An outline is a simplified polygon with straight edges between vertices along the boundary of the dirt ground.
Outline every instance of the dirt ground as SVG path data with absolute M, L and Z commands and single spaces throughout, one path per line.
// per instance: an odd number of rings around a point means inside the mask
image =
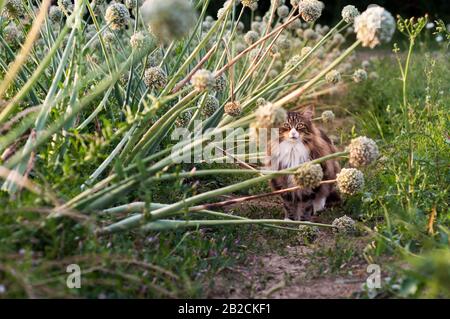
M 360 254 L 367 243 L 367 237 L 353 237 L 345 239 L 349 244 L 343 254 L 348 253 L 349 246 L 356 255 L 340 265 L 338 271 L 332 270 L 330 265 L 341 253 L 336 245 L 336 236 L 330 231 L 321 229 L 319 237 L 313 243 L 291 242 L 280 249 L 270 249 L 261 253 L 252 252 L 244 264 L 226 268 L 217 275 L 207 293 L 207 297 L 212 298 L 344 298 L 359 297 L 362 287 L 368 275 L 366 271 L 367 264 Z M 254 203 L 245 203 L 240 205 L 254 205 L 259 206 L 263 209 L 270 209 L 278 204 L 278 200 L 274 198 Z M 329 217 L 325 211 L 316 221 L 329 222 Z M 234 207 L 233 210 L 237 211 L 241 209 L 245 211 L 249 207 Z M 264 241 L 268 238 L 255 238 L 255 240 Z
M 365 271 L 361 268 L 351 276 L 326 276 L 322 278 L 308 278 L 308 252 L 311 248 L 303 247 L 289 247 L 289 255 L 283 256 L 276 253 L 267 254 L 260 256 L 255 255 L 251 257 L 252 260 L 246 265 L 241 265 L 232 269 L 225 270 L 216 280 L 214 290 L 210 292 L 209 297 L 242 298 L 306 298 L 310 299 L 323 298 L 351 298 L 361 291 L 361 287 L 365 280 Z

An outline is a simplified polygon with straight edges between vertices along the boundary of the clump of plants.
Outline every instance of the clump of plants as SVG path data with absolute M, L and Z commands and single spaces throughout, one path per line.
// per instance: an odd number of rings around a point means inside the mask
M 55 216 L 66 210 L 75 210 L 87 213 L 112 207 L 145 183 L 217 173 L 212 171 L 180 172 L 174 175 L 174 146 L 170 144 L 170 133 L 175 127 L 196 128 L 200 126 L 211 129 L 209 133 L 182 146 L 184 153 L 227 129 L 248 127 L 259 116 L 257 124 L 269 120 L 268 126 L 273 126 L 272 114 L 307 103 L 312 98 L 336 89 L 341 73 L 350 72 L 339 68 L 341 62 L 350 56 L 358 45 L 371 46 L 389 40 L 395 28 L 392 16 L 381 7 L 370 8 L 361 15 L 353 6 L 343 9 L 343 20 L 332 29 L 313 24 L 321 16 L 322 4 L 316 0 L 294 3 L 291 9 L 275 1 L 263 17 L 254 16 L 248 32 L 240 20 L 246 10 L 253 10 L 257 2 L 226 1 L 216 17 L 206 16 L 207 1 L 193 4 L 173 0 L 162 3 L 153 0 L 140 3 L 64 3 L 57 7 L 45 1 L 35 11 L 23 4 L 8 2 L 4 10 L 14 19 L 2 20 L 3 29 L 21 25 L 18 33 L 26 39 L 24 46 L 16 46 L 17 36 L 2 40 L 6 50 L 2 57 L 5 65 L 13 64 L 5 73 L 0 92 L 5 101 L 0 114 L 0 122 L 13 121 L 3 138 L 2 151 L 8 150 L 2 189 L 14 196 L 29 182 L 31 190 L 42 193 L 48 203 L 53 202 Z M 79 194 L 62 204 L 57 194 L 51 195 L 38 187 L 39 181 L 31 177 L 40 149 L 54 155 L 46 163 L 58 171 L 71 146 L 67 144 L 67 135 L 91 132 L 99 115 L 112 123 L 113 131 L 107 139 L 110 151 L 81 186 Z M 106 232 L 140 225 L 149 228 L 159 219 L 158 227 L 171 227 L 179 221 L 162 220 L 179 214 L 199 202 L 246 187 L 286 172 L 271 172 L 244 182 L 193 196 L 154 210 L 146 215 L 136 215 L 99 231 Z M 366 164 L 377 157 L 369 146 L 367 153 L 355 148 L 350 148 L 350 164 Z M 343 32 L 355 22 L 358 40 L 345 48 Z M 259 106 L 259 113 L 254 111 L 260 98 L 272 102 Z M 114 121 L 127 118 L 120 128 L 114 127 Z M 372 16 L 383 22 L 379 25 L 367 21 Z M 329 122 L 331 114 L 325 112 L 324 119 Z M 236 173 L 222 169 L 221 174 Z M 231 138 L 248 138 L 245 134 Z M 101 132 L 99 143 L 106 137 Z M 339 152 L 335 157 L 347 155 Z
M 418 19 L 397 19 L 398 30 L 403 34 L 402 40 L 394 44 L 393 53 L 399 67 L 384 73 L 387 65 L 391 65 L 392 59 L 379 57 L 366 62 L 368 74 L 376 73 L 377 77 L 349 90 L 349 110 L 361 121 L 359 129 L 379 138 L 380 160 L 370 172 L 370 190 L 363 191 L 360 203 L 351 202 L 362 220 L 373 227 L 367 229 L 374 238 L 363 252 L 368 262 L 379 264 L 386 273 L 380 289 L 367 289 L 367 297 L 449 297 L 447 284 L 450 277 L 448 271 L 449 226 L 448 186 L 449 172 L 448 139 L 445 134 L 448 130 L 448 96 L 444 93 L 449 90 L 448 59 L 448 42 L 443 41 L 447 34 L 442 21 L 436 23 L 437 27 L 433 32 L 434 25 L 426 15 Z M 423 46 L 427 39 L 426 29 L 430 32 L 442 37 L 438 48 L 430 54 L 429 48 Z

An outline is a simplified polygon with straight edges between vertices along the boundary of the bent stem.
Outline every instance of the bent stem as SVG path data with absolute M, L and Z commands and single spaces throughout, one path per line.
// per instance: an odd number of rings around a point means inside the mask
M 146 209 L 154 209 L 163 207 L 169 205 L 167 204 L 156 203 L 136 202 L 131 203 L 115 207 L 103 210 L 104 211 L 99 212 L 99 215 L 110 215 L 128 213 L 135 213 L 142 212 Z M 211 216 L 237 220 L 248 220 L 249 218 L 244 217 L 236 215 L 229 214 L 205 209 L 197 212 L 205 216 Z M 275 225 L 269 224 L 261 224 L 265 227 L 286 230 L 298 231 L 298 229 L 294 228 Z
M 142 225 L 140 229 L 143 231 L 159 231 L 180 229 L 187 228 L 199 228 L 205 226 L 215 226 L 238 225 L 256 225 L 260 224 L 277 225 L 301 225 L 322 227 L 331 228 L 335 228 L 335 226 L 328 224 L 317 223 L 302 221 L 296 221 L 273 219 L 262 219 L 254 220 L 252 219 L 236 220 L 169 220 L 162 219 Z M 113 228 L 109 227 L 100 229 L 95 233 L 101 235 L 114 233 L 125 229 L 118 226 Z
M 300 186 L 295 186 L 288 188 L 279 190 L 268 193 L 266 193 L 255 195 L 237 198 L 229 200 L 214 203 L 210 203 L 189 208 L 189 212 L 200 211 L 206 209 L 217 208 L 231 205 L 260 198 L 274 196 L 302 189 L 304 188 Z M 336 182 L 336 180 L 328 180 L 320 182 L 320 184 L 331 184 Z
M 277 174 L 273 173 L 257 177 L 238 183 L 214 190 L 193 196 L 178 202 L 156 210 L 146 214 L 150 220 L 163 219 L 177 214 L 184 211 L 186 207 L 188 207 L 202 201 L 249 187 L 253 185 L 273 178 Z M 140 224 L 144 218 L 144 214 L 138 214 L 106 227 L 106 232 L 109 229 L 117 229 L 124 230 L 133 228 Z M 348 151 L 344 151 L 328 155 L 312 161 L 309 163 L 318 164 L 333 159 L 348 155 Z M 88 207 L 93 209 L 100 208 L 96 205 L 103 204 L 103 201 L 98 202 L 95 201 Z M 279 172 L 293 172 L 303 164 L 299 165 Z

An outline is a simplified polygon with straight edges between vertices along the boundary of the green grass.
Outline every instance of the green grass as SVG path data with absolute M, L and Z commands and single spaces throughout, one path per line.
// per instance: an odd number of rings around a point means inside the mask
M 0 281 L 6 288 L 6 296 L 11 298 L 24 297 L 53 297 L 122 298 L 187 297 L 191 298 L 202 297 L 206 286 L 212 283 L 216 273 L 239 262 L 244 262 L 249 255 L 275 250 L 282 251 L 286 243 L 292 242 L 292 238 L 287 231 L 265 229 L 255 226 L 225 227 L 191 231 L 159 232 L 120 234 L 97 238 L 93 236 L 89 224 L 83 225 L 70 221 L 63 222 L 59 220 L 40 218 L 38 213 L 24 213 L 28 210 L 22 209 L 1 215 Z M 67 289 L 65 268 L 72 263 L 78 264 L 83 272 L 81 289 Z M 250 209 L 248 213 L 251 217 L 255 212 Z
M 358 130 L 364 134 L 377 138 L 382 149 L 382 160 L 367 172 L 369 182 L 362 201 L 356 206 L 366 223 L 375 225 L 376 244 L 369 251 L 374 260 L 383 260 L 384 256 L 394 257 L 394 264 L 384 263 L 380 265 L 390 272 L 396 279 L 390 279 L 378 296 L 417 297 L 449 297 L 448 283 L 450 263 L 448 259 L 439 258 L 440 251 L 447 256 L 449 249 L 449 237 L 450 215 L 449 207 L 450 155 L 449 131 L 450 127 L 449 105 L 450 77 L 448 70 L 450 66 L 448 50 L 444 49 L 432 52 L 423 47 L 413 53 L 407 85 L 408 119 L 411 128 L 409 132 L 404 124 L 404 115 L 402 111 L 402 84 L 394 55 L 388 55 L 373 61 L 371 69 L 379 74 L 379 79 L 360 85 L 351 87 L 346 98 L 347 105 L 357 119 Z M 412 149 L 413 165 L 408 165 L 408 160 Z

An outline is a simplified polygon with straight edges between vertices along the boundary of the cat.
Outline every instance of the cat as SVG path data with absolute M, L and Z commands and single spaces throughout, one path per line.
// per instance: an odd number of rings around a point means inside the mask
M 332 142 L 322 130 L 316 127 L 312 121 L 314 113 L 313 107 L 308 107 L 300 112 L 287 112 L 287 119 L 279 129 L 279 135 L 278 140 L 272 141 L 268 146 L 268 168 L 274 170 L 280 170 L 297 166 L 302 163 L 322 157 L 329 154 L 335 153 L 336 149 Z M 313 189 L 304 189 L 281 194 L 286 212 L 285 218 L 293 220 L 310 220 L 314 214 L 324 209 L 326 203 L 340 200 L 333 184 L 323 184 Z M 334 160 L 329 160 L 321 164 L 323 171 L 323 180 L 331 180 L 336 178 L 336 174 L 340 172 L 340 166 L 338 162 Z M 273 190 L 278 190 L 295 186 L 293 175 L 285 175 L 272 179 L 270 183 Z

